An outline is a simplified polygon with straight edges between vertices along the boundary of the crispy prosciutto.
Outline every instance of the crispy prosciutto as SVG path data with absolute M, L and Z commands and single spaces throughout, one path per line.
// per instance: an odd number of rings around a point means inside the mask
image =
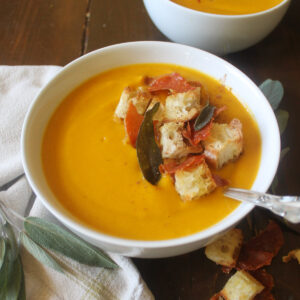
M 164 90 L 169 90 L 173 92 L 180 93 L 186 92 L 193 89 L 195 87 L 188 83 L 189 82 L 185 79 L 179 74 L 175 72 L 173 73 L 161 76 L 150 82 L 149 89 L 150 92 L 152 92 Z
M 191 156 L 189 157 L 184 161 L 180 163 L 176 162 L 176 160 L 171 160 L 167 163 L 160 166 L 161 171 L 164 173 L 170 174 L 171 175 L 176 173 L 176 171 L 181 170 L 186 170 L 190 168 L 195 167 L 203 163 L 205 160 L 203 155 L 194 155 L 196 156 Z
M 136 107 L 134 106 L 132 102 L 131 102 L 128 109 L 124 122 L 126 133 L 128 137 L 130 144 L 134 147 L 136 147 L 136 142 L 139 130 L 144 118 L 143 115 L 138 114 Z
M 238 269 L 249 270 L 253 271 L 267 265 L 270 265 L 273 258 L 278 252 L 284 243 L 283 236 L 282 232 L 279 226 L 271 220 L 266 229 L 259 234 L 255 237 L 250 240 L 242 247 L 237 266 Z
M 253 271 L 249 273 L 257 280 L 261 283 L 262 283 L 265 288 L 264 289 L 261 293 L 255 296 L 254 300 L 274 300 L 274 298 L 272 294 L 271 295 L 271 291 L 274 286 L 274 280 L 271 274 L 267 273 L 266 270 L 262 269 L 258 269 L 260 270 Z

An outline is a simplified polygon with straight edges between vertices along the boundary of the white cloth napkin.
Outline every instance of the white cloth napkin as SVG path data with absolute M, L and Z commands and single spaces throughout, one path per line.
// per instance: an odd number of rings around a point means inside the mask
M 59 273 L 39 263 L 26 250 L 22 248 L 22 259 L 24 267 L 27 299 L 34 300 L 52 300 L 56 299 L 89 300 L 99 299 L 134 300 L 146 300 L 154 298 L 130 259 L 114 254 L 109 254 L 121 268 L 112 271 L 107 269 L 85 266 L 60 256 L 61 263 L 68 266 L 69 272 L 67 276 Z M 0 187 L 4 187 L 12 179 L 23 173 L 20 154 L 20 139 L 22 124 L 28 107 L 39 91 L 61 68 L 56 66 L 0 66 Z M 22 215 L 33 215 L 52 220 L 54 219 L 43 206 L 39 200 L 35 199 L 24 175 L 8 189 L 0 192 L 0 198 L 8 206 Z

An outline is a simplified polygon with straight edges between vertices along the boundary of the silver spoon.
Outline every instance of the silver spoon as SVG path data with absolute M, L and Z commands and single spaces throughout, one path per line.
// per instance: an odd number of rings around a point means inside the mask
M 296 196 L 279 196 L 247 190 L 235 188 L 229 188 L 225 190 L 224 195 L 231 198 L 241 201 L 249 202 L 255 205 L 263 207 L 268 209 L 274 213 L 284 218 L 293 223 L 300 223 L 300 197 Z

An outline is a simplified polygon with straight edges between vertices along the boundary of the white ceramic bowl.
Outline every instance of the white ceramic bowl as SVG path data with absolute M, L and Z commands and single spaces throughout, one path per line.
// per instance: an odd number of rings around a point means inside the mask
M 37 196 L 51 213 L 70 229 L 89 242 L 106 250 L 129 256 L 154 258 L 172 256 L 185 253 L 204 246 L 233 226 L 247 214 L 254 206 L 243 203 L 229 215 L 218 223 L 201 232 L 180 238 L 158 241 L 141 241 L 124 239 L 111 236 L 92 230 L 78 223 L 69 212 L 64 209 L 57 200 L 47 184 L 42 168 L 41 155 L 41 145 L 45 128 L 53 112 L 65 97 L 81 83 L 101 72 L 123 65 L 142 63 L 168 63 L 181 65 L 199 70 L 217 79 L 222 79 L 226 78 L 225 83 L 253 115 L 258 124 L 262 139 L 262 153 L 260 167 L 253 188 L 258 191 L 265 192 L 271 183 L 276 171 L 279 159 L 280 149 L 280 137 L 277 122 L 271 107 L 257 86 L 244 74 L 226 61 L 204 51 L 187 46 L 172 43 L 160 42 L 135 42 L 111 46 L 90 53 L 72 62 L 62 69 L 41 91 L 31 106 L 25 120 L 22 135 L 22 159 L 26 175 L 33 189 Z
M 201 12 L 184 7 L 168 0 L 144 0 L 144 4 L 149 15 L 158 29 L 172 41 L 189 45 L 220 55 L 235 52 L 249 47 L 257 43 L 269 34 L 278 24 L 286 12 L 291 0 L 284 0 L 278 5 L 272 8 L 262 12 L 252 14 L 238 15 L 221 15 Z

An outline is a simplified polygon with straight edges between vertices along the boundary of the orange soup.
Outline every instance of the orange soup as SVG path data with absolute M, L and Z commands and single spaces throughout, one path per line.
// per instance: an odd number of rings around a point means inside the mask
M 271 8 L 277 5 L 284 0 L 250 0 L 252 1 L 246 0 L 170 0 L 183 6 L 196 10 L 209 13 L 228 15 L 233 15 L 248 14 L 260 12 Z
M 245 107 L 239 103 L 233 94 L 218 81 L 195 70 L 167 64 L 140 64 L 121 67 L 102 73 L 82 84 L 67 96 L 55 111 L 46 129 L 42 147 L 42 158 L 44 170 L 49 186 L 60 203 L 82 224 L 103 233 L 119 237 L 140 240 L 158 240 L 182 237 L 210 227 L 231 213 L 240 203 L 223 196 L 221 187 L 210 194 L 193 201 L 182 201 L 177 193 L 169 176 L 163 176 L 156 187 L 144 179 L 139 167 L 136 150 L 124 141 L 124 124 L 114 121 L 114 112 L 124 87 L 139 85 L 144 76 L 156 76 L 173 72 L 177 72 L 189 80 L 200 81 L 210 98 L 210 102 L 219 106 L 226 105 L 228 109 L 222 113 L 221 121 L 228 122 L 234 118 L 239 118 L 243 125 L 244 145 L 244 152 L 238 160 L 228 164 L 215 173 L 228 180 L 232 187 L 251 188 L 258 170 L 261 152 L 261 139 L 257 125 Z

